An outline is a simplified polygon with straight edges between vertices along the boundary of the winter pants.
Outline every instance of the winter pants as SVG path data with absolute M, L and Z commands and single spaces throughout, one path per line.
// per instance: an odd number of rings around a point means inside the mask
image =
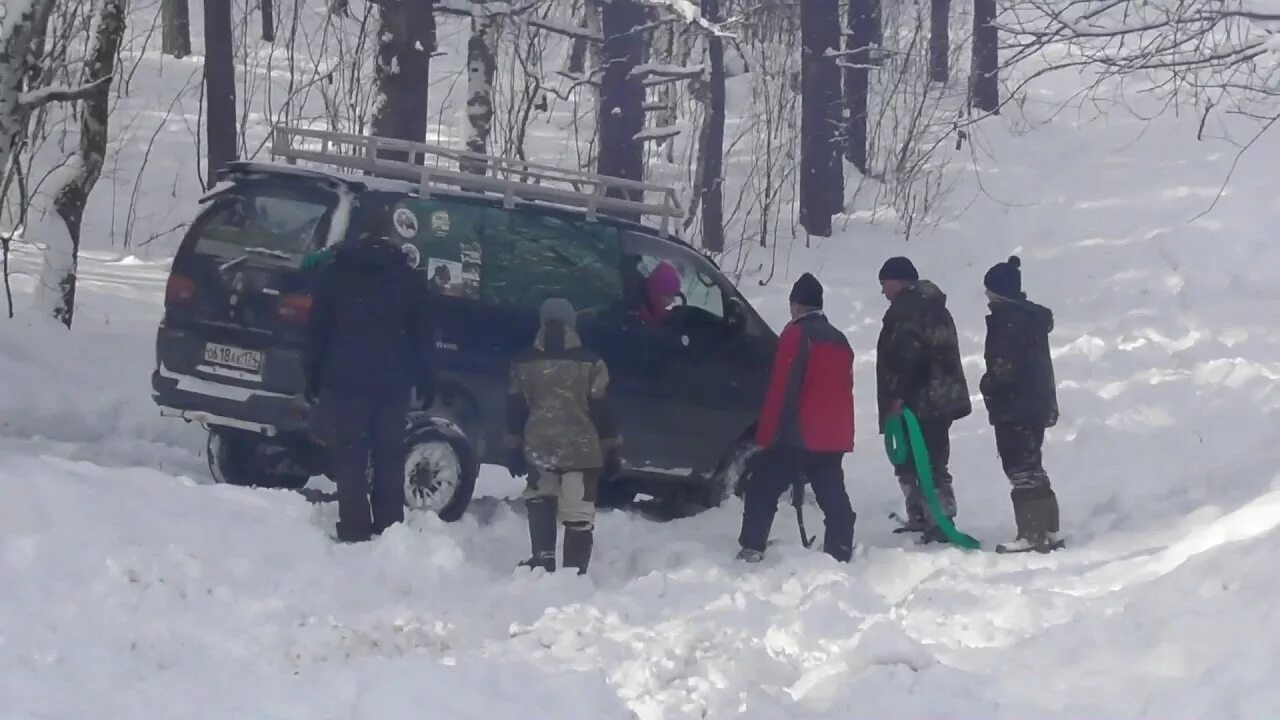
M 322 394 L 320 405 L 326 438 L 330 453 L 331 477 L 337 485 L 339 516 L 337 531 L 338 539 L 345 542 L 360 542 L 403 520 L 405 497 L 405 456 L 406 426 L 409 403 L 408 392 L 377 394 L 330 390 Z M 370 467 L 372 471 L 372 487 L 370 487 Z
M 825 517 L 824 551 L 838 561 L 847 562 L 851 559 L 856 516 L 851 506 L 845 486 L 842 465 L 843 453 L 821 453 L 786 447 L 772 447 L 761 451 L 752 461 L 752 470 L 745 494 L 743 523 L 739 539 L 740 547 L 764 552 L 780 498 L 796 482 L 808 482 Z
M 937 421 L 921 420 L 920 425 L 932 471 L 933 482 L 946 517 L 953 518 L 956 514 L 956 503 L 951 475 L 948 469 L 950 452 L 950 434 L 951 421 Z M 919 482 L 919 477 L 914 458 L 914 453 L 910 452 L 906 463 L 897 466 L 895 471 L 904 497 L 909 524 L 919 527 L 932 523 Z
M 1013 488 L 1025 490 L 1033 488 L 1050 487 L 1050 480 L 1042 464 L 1042 447 L 1046 428 L 1027 425 L 1001 423 L 994 426 L 997 448 L 1005 472 Z
M 558 519 L 564 526 L 586 530 L 593 530 L 596 511 L 596 504 L 600 474 L 599 470 L 573 471 L 561 471 L 535 468 L 531 470 L 529 486 L 526 492 L 526 497 L 548 497 L 558 499 Z

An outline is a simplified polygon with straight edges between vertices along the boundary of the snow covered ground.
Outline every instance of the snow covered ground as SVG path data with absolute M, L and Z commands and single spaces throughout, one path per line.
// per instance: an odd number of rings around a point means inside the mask
M 751 569 L 732 562 L 741 506 L 735 502 L 697 517 L 662 523 L 628 512 L 604 512 L 590 576 L 532 576 L 511 570 L 528 547 L 523 518 L 500 500 L 518 489 L 501 470 L 486 468 L 472 513 L 455 525 L 420 515 L 367 546 L 336 546 L 326 539 L 335 509 L 291 493 L 209 485 L 198 428 L 159 418 L 148 394 L 153 340 L 167 268 L 163 244 L 116 252 L 101 233 L 85 258 L 74 333 L 20 319 L 0 324 L 0 718 L 461 718 L 1161 718 L 1280 717 L 1274 565 L 1280 542 L 1280 281 L 1274 132 L 1245 155 L 1216 207 L 1204 218 L 1236 156 L 1222 141 L 1195 142 L 1195 120 L 1143 123 L 1121 110 L 1053 112 L 1072 82 L 1057 77 L 1038 85 L 1024 117 L 1011 112 L 977 130 L 977 167 L 957 168 L 947 223 L 904 244 L 890 229 L 851 218 L 841 234 L 807 251 L 796 241 L 766 288 L 748 274 L 744 288 L 771 321 L 781 324 L 790 280 L 810 269 L 828 284 L 828 311 L 858 351 L 858 448 L 845 465 L 859 520 L 855 563 L 844 567 L 799 546 L 791 514 L 780 512 L 768 561 Z M 1025 289 L 1057 313 L 1054 347 L 1064 421 L 1049 434 L 1046 462 L 1059 493 L 1070 549 L 1044 558 L 909 547 L 886 517 L 901 501 L 874 427 L 874 342 L 884 305 L 874 275 L 886 256 L 906 253 L 951 296 L 972 389 L 981 373 L 982 273 L 1014 251 L 1023 257 Z M 962 528 L 990 545 L 1014 534 L 1007 489 L 981 409 L 954 429 L 953 456 Z M 180 212 L 187 191 L 148 186 L 142 207 L 154 232 Z M 23 247 L 15 259 L 19 308 L 29 301 L 38 257 Z

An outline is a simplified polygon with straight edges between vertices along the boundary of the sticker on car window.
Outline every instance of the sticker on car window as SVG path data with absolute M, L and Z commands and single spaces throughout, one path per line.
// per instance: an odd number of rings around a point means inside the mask
M 427 269 L 431 291 L 438 294 L 453 297 L 462 297 L 467 293 L 464 281 L 464 264 L 454 261 L 429 257 Z
M 430 219 L 432 232 L 437 235 L 449 235 L 451 224 L 451 219 L 448 212 L 444 210 L 437 210 L 431 213 Z
M 421 254 L 417 247 L 411 243 L 404 243 L 401 247 L 402 252 L 405 254 L 407 262 L 410 268 L 415 269 L 419 267 L 421 260 Z
M 395 210 L 393 214 L 393 224 L 398 234 L 407 239 L 413 239 L 418 233 L 419 227 L 416 215 L 409 208 L 400 207 Z

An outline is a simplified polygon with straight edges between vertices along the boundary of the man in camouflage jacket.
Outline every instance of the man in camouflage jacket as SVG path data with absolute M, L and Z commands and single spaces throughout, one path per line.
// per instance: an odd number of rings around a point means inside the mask
M 1016 541 L 997 547 L 1002 552 L 1048 551 L 1061 547 L 1057 498 L 1042 462 L 1042 449 L 1046 428 L 1054 426 L 1058 419 L 1055 380 L 1048 338 L 1054 323 L 1051 310 L 1029 301 L 1022 289 L 1019 257 L 991 267 L 983 280 L 990 303 L 985 350 L 986 372 L 981 380 L 980 387 L 995 434 L 998 453 L 1012 488 L 1011 495 L 1018 535 Z
M 876 377 L 881 431 L 886 421 L 909 407 L 918 418 L 929 456 L 933 479 L 943 508 L 948 517 L 955 517 L 956 505 L 951 476 L 948 469 L 950 450 L 950 427 L 953 422 L 970 414 L 972 409 L 958 345 L 957 331 L 942 291 L 930 281 L 920 280 L 917 270 L 908 258 L 896 257 L 886 261 L 879 274 L 883 294 L 890 300 L 877 345 Z M 905 499 L 907 515 L 906 530 L 924 532 L 930 540 L 937 535 L 923 498 L 914 459 L 910 459 L 895 470 Z
M 585 574 L 592 550 L 595 509 L 599 481 L 611 479 L 619 471 L 620 436 L 607 399 L 609 376 L 604 361 L 582 345 L 576 330 L 576 313 L 569 301 L 555 297 L 544 302 L 540 312 L 540 328 L 533 347 L 513 358 L 507 404 L 507 443 L 510 453 L 509 468 L 513 476 L 530 475 L 527 506 L 532 556 L 520 565 L 556 570 L 557 520 L 565 526 L 564 565 Z

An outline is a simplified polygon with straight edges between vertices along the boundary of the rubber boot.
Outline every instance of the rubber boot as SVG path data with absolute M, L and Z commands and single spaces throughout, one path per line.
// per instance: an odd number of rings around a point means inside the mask
M 554 572 L 556 568 L 556 552 L 558 503 L 554 497 L 538 496 L 526 501 L 531 550 L 530 558 L 519 563 L 519 567 L 542 568 L 548 572 Z
M 1048 485 L 1029 488 L 1015 488 L 1011 493 L 1017 529 L 1017 539 L 1012 543 L 997 545 L 997 551 L 1002 553 L 1035 552 L 1046 553 L 1056 548 L 1050 537 L 1050 526 L 1057 512 L 1056 496 Z
M 579 575 L 586 574 L 593 548 L 593 525 L 586 523 L 566 523 L 563 552 L 563 563 L 566 568 L 576 568 Z

